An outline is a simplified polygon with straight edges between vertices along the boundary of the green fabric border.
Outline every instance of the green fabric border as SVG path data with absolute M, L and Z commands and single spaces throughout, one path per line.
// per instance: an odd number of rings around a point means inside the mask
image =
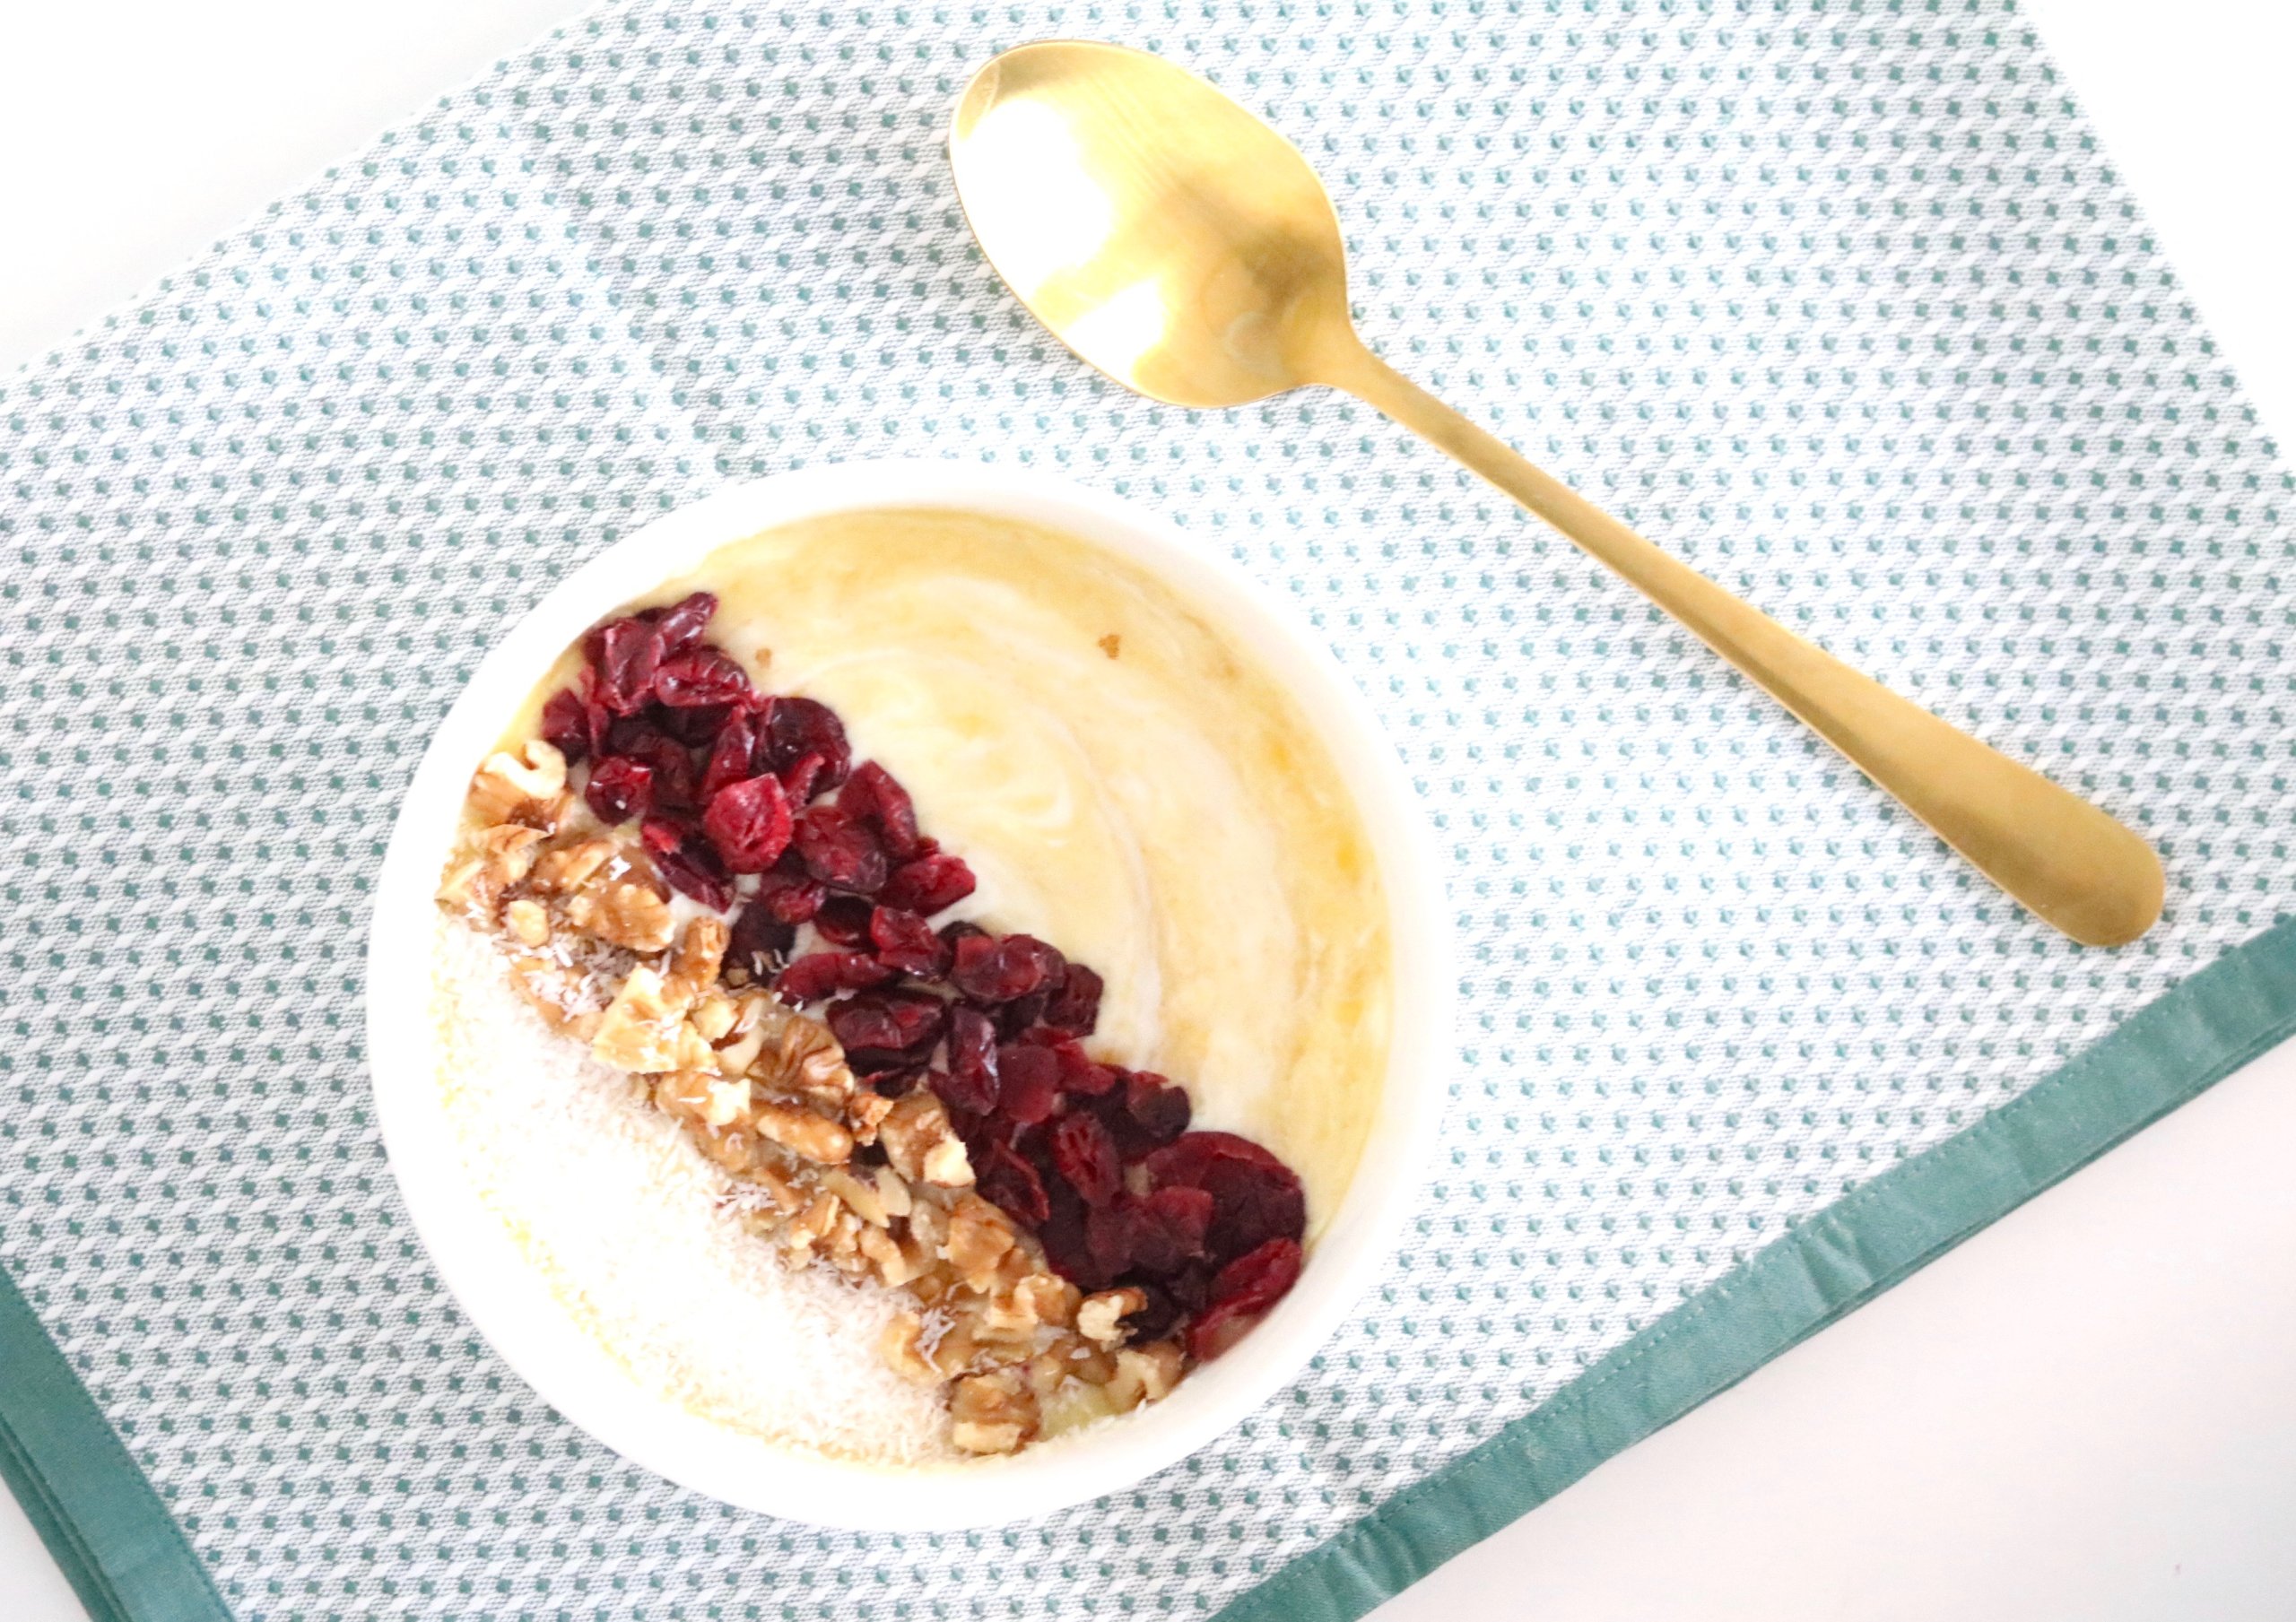
M 2189 977 L 1985 1120 L 1858 1187 L 1613 1351 L 1531 1414 L 1383 1505 L 1222 1609 L 1214 1622 L 1345 1622 L 1372 1609 L 1623 1451 L 1887 1288 L 2296 1031 L 2296 919 L 2287 919 Z
M 47 1334 L 4 1268 L 0 1268 L 0 1472 L 95 1622 L 230 1622 L 230 1616 L 173 1517 Z

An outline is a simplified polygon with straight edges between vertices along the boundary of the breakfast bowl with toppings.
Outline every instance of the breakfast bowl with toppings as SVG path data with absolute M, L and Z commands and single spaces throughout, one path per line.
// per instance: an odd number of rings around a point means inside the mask
M 1327 1340 L 1395 1246 L 1441 1103 L 1448 984 L 1440 880 L 1410 786 L 1361 696 L 1292 609 L 1179 533 L 1104 494 L 1009 469 L 879 462 L 805 471 L 723 491 L 621 541 L 550 592 L 481 664 L 414 776 L 382 871 L 369 952 L 370 1045 L 378 1113 L 394 1171 L 440 1278 L 503 1359 L 567 1418 L 639 1464 L 730 1503 L 827 1525 L 922 1531 L 1013 1521 L 1121 1489 L 1196 1449 L 1262 1404 Z

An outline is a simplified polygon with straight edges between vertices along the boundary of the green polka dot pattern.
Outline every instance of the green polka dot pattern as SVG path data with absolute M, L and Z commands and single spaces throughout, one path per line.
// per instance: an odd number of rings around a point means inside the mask
M 2291 484 L 2022 17 L 1996 0 L 1197 0 L 980 6 L 609 7 L 444 100 L 0 392 L 7 1052 L 0 1056 L 0 1254 L 243 1615 L 647 1618 L 1205 1614 L 1557 1391 L 1591 1359 L 1864 1177 L 1959 1130 L 2291 905 Z M 545 1409 L 474 1338 L 414 1242 L 374 1134 L 361 1050 L 360 961 L 370 887 L 399 790 L 473 663 L 551 580 L 636 525 L 735 479 L 877 454 L 1009 460 L 1060 470 L 1167 513 L 1284 591 L 1335 648 L 1392 728 L 1448 851 L 1463 977 L 1452 1113 L 1418 1222 L 1378 1289 L 1308 1374 L 1244 1428 L 1118 1502 L 1004 1531 L 909 1539 L 831 1536 L 726 1510 L 630 1469 Z M 2124 952 L 2078 950 L 2022 915 L 1701 649 L 1503 500 L 1359 406 L 1314 395 L 1224 415 L 1159 409 L 1090 376 L 1029 323 L 973 252 L 949 191 L 940 134 L 955 90 L 992 48 L 1050 33 L 1123 38 L 1196 64 L 1296 137 L 1328 178 L 1349 231 L 1364 329 L 1402 367 L 1791 625 L 2145 828 L 2171 875 L 2164 924 Z

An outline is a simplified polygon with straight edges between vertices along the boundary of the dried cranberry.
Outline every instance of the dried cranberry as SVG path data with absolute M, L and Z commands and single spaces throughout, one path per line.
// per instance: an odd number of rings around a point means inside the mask
M 766 980 L 786 960 L 795 941 L 795 927 L 774 915 L 767 907 L 753 900 L 744 907 L 732 924 L 725 962 L 727 968 L 741 973 L 755 983 Z
M 1305 1195 L 1296 1174 L 1262 1146 L 1226 1132 L 1190 1132 L 1146 1158 L 1149 1175 L 1156 1188 L 1180 1185 L 1200 1188 L 1213 1198 L 1215 1210 L 1206 1235 L 1207 1250 L 1216 1259 L 1228 1262 L 1280 1238 L 1298 1242 L 1305 1234 Z
M 778 919 L 792 924 L 806 923 L 815 917 L 826 897 L 825 888 L 807 875 L 795 850 L 788 850 L 760 881 L 756 899 Z
M 1208 1262 L 1198 1261 L 1188 1263 L 1164 1279 L 1164 1285 L 1184 1314 L 1194 1314 L 1201 1311 L 1209 1304 L 1210 1284 L 1215 1270 Z
M 701 646 L 664 660 L 654 672 L 653 695 L 662 704 L 674 708 L 729 707 L 745 703 L 752 690 L 747 675 L 730 657 L 713 646 Z
M 921 979 L 937 979 L 946 972 L 952 954 L 950 947 L 934 932 L 930 924 L 918 915 L 878 906 L 870 914 L 867 925 L 868 936 L 880 959 Z
M 552 697 L 544 707 L 540 723 L 543 739 L 561 752 L 570 766 L 582 761 L 589 752 L 590 742 L 588 712 L 580 696 L 572 689 L 561 690 Z
M 1133 1205 L 1135 1232 L 1131 1242 L 1135 1266 L 1158 1277 L 1171 1276 L 1190 1262 L 1205 1255 L 1206 1235 L 1215 1211 L 1215 1201 L 1203 1190 L 1188 1187 L 1171 1187 L 1154 1191 Z
M 1020 998 L 993 1006 L 991 1012 L 1002 1037 L 1007 1039 L 1019 1039 L 1033 1029 L 1040 1028 L 1039 1019 L 1049 998 L 1049 993 L 1040 988 Z
M 586 669 L 581 677 L 582 699 L 588 738 L 588 752 L 594 759 L 612 751 L 605 745 L 615 718 L 597 693 L 595 672 Z
M 1065 1115 L 1051 1128 L 1050 1150 L 1055 1167 L 1087 1203 L 1097 1205 L 1111 1201 L 1122 1186 L 1122 1168 L 1114 1141 L 1103 1124 L 1094 1116 L 1084 1112 Z
M 830 943 L 841 947 L 867 950 L 872 946 L 871 931 L 872 904 L 862 897 L 838 895 L 826 898 L 812 918 L 816 931 Z
M 1046 1189 L 1034 1167 L 1006 1146 L 993 1145 L 982 1164 L 976 1167 L 976 1185 L 980 1194 L 1031 1228 L 1045 1223 L 1051 1211 Z
M 929 854 L 904 863 L 892 872 L 881 895 L 886 905 L 925 915 L 935 914 L 974 893 L 977 881 L 970 869 L 961 858 L 944 854 Z
M 735 712 L 729 706 L 714 706 L 676 709 L 656 701 L 643 712 L 646 719 L 657 731 L 690 748 L 707 750 L 712 748 L 721 730 Z
M 1064 1094 L 1090 1098 L 1103 1096 L 1116 1087 L 1117 1071 L 1091 1059 L 1078 1042 L 1064 1038 L 1046 1042 L 1059 1063 L 1059 1088 Z M 1033 1035 L 1040 1038 L 1051 1033 L 1044 1027 Z
M 1275 1237 L 1224 1266 L 1211 1282 L 1209 1305 L 1188 1328 L 1189 1354 L 1199 1361 L 1215 1357 L 1233 1344 L 1252 1323 L 1292 1289 L 1302 1269 L 1303 1253 L 1296 1239 Z
M 968 997 L 982 1002 L 1005 1002 L 1034 993 L 1061 965 L 1060 954 L 1048 944 L 1026 934 L 1013 934 L 997 941 L 985 935 L 971 935 L 957 940 L 951 975 L 952 983 Z
M 754 746 L 754 731 L 746 716 L 732 716 L 717 734 L 697 791 L 697 799 L 705 808 L 725 788 L 752 776 L 752 757 Z
M 1084 1228 L 1090 1209 L 1065 1184 L 1057 1180 L 1046 1185 L 1049 1215 L 1038 1227 L 1036 1236 L 1053 1271 L 1087 1291 L 1099 1290 L 1112 1281 L 1112 1276 L 1102 1273 L 1092 1262 Z
M 1101 976 L 1083 964 L 1070 961 L 1060 984 L 1041 1014 L 1044 1023 L 1077 1037 L 1091 1035 L 1096 1027 L 1098 1013 L 1104 988 Z
M 779 774 L 786 794 L 793 806 L 808 805 L 815 796 L 818 784 L 827 764 L 823 756 L 807 753 Z
M 1034 1125 L 1049 1117 L 1057 1103 L 1059 1093 L 1059 1065 L 1050 1050 L 1031 1044 L 1005 1044 L 997 1048 L 997 1067 L 1001 1081 L 998 1108 L 1006 1118 L 1021 1125 Z
M 1193 1115 L 1188 1093 L 1152 1071 L 1126 1072 L 1124 1106 L 1129 1120 L 1145 1140 L 1152 1144 L 1169 1144 L 1187 1131 Z
M 662 643 L 657 628 L 635 618 L 615 619 L 594 629 L 586 640 L 586 649 L 596 681 L 595 694 L 608 710 L 620 716 L 637 710 L 650 697 L 653 681 L 662 657 Z
M 1154 1185 L 1205 1186 L 1205 1178 L 1214 1167 L 1225 1162 L 1257 1163 L 1282 1170 L 1282 1162 L 1265 1148 L 1252 1141 L 1230 1132 L 1208 1130 L 1188 1132 L 1146 1158 L 1147 1169 Z M 1161 1081 L 1150 1072 L 1135 1072 L 1132 1079 Z
M 940 1037 L 947 1005 L 933 995 L 914 991 L 861 994 L 832 1005 L 826 1017 L 831 1028 L 848 1053 L 859 1050 L 882 1050 L 891 1053 L 928 1052 Z
M 807 754 L 818 754 L 823 762 L 815 787 L 818 793 L 833 789 L 844 781 L 851 768 L 851 752 L 841 721 L 828 707 L 808 698 L 778 694 L 772 701 L 767 723 L 766 743 L 769 768 L 778 773 L 784 772 Z
M 873 760 L 857 766 L 839 794 L 838 806 L 848 815 L 873 824 L 887 854 L 895 862 L 905 862 L 915 854 L 918 840 L 918 820 L 911 796 L 887 770 Z
M 1286 1167 L 1226 1163 L 1215 1170 L 1203 1185 L 1215 1201 L 1215 1213 L 1206 1236 L 1210 1254 L 1223 1259 L 1243 1254 L 1275 1239 L 1300 1240 L 1305 1235 L 1305 1195 L 1297 1175 Z
M 640 832 L 643 842 L 649 854 L 657 854 L 677 851 L 688 838 L 689 829 L 684 822 L 674 816 L 647 817 L 641 824 Z
M 768 871 L 791 842 L 792 819 L 778 779 L 761 776 L 724 788 L 710 801 L 703 818 L 703 829 L 728 869 L 737 873 L 760 873 Z
M 644 825 L 644 837 L 658 873 L 670 886 L 711 909 L 722 911 L 732 906 L 735 895 L 732 879 L 710 845 L 671 820 L 650 817 Z
M 982 1116 L 995 1109 L 1002 1083 L 996 1065 L 996 1030 L 978 1009 L 959 1005 L 948 1010 L 948 1074 L 959 1091 L 952 1101 Z
M 992 1025 L 978 1010 L 957 1004 L 947 1014 L 949 1087 L 941 1096 L 954 1107 L 975 1114 L 986 1114 L 996 1107 L 1001 1091 L 999 1060 Z
M 695 592 L 668 608 L 647 611 L 644 616 L 653 622 L 665 657 L 683 653 L 698 642 L 718 606 L 718 600 L 709 592 Z
M 883 967 L 865 953 L 826 950 L 809 954 L 793 960 L 776 979 L 776 990 L 787 1000 L 800 1003 L 814 1002 L 839 991 L 868 989 L 897 977 L 895 972 Z
M 584 793 L 586 803 L 601 822 L 612 825 L 648 813 L 653 804 L 653 773 L 650 766 L 629 757 L 612 757 L 597 762 L 592 768 Z
M 810 874 L 832 889 L 872 895 L 883 887 L 889 872 L 885 854 L 870 828 L 831 805 L 813 805 L 796 820 L 796 846 Z
M 905 1097 L 928 1077 L 928 1071 L 919 1065 L 890 1069 L 869 1077 L 869 1086 L 880 1096 L 891 1098 Z
M 1163 1339 L 1178 1324 L 1183 1314 L 1179 1305 L 1170 1293 L 1154 1279 L 1141 1279 L 1134 1281 L 1133 1287 L 1141 1290 L 1145 1299 L 1143 1306 L 1122 1321 L 1135 1343 L 1144 1344 Z
M 613 752 L 644 762 L 652 771 L 652 804 L 659 810 L 675 812 L 699 811 L 698 778 L 692 756 L 684 746 L 650 727 L 617 721 Z
M 1088 1208 L 1085 1222 L 1085 1243 L 1094 1267 L 1101 1275 L 1111 1278 L 1132 1269 L 1135 1222 L 1128 1201 Z

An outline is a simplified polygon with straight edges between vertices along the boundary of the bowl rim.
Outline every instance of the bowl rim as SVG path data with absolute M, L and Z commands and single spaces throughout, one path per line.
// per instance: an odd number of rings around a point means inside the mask
M 1032 1518 L 1124 1489 L 1188 1455 L 1248 1418 L 1312 1361 L 1387 1262 L 1411 1212 L 1446 1101 L 1452 979 L 1442 875 L 1431 828 L 1401 762 L 1367 700 L 1298 610 L 1199 539 L 1118 496 L 1027 468 L 926 458 L 832 463 L 734 485 L 669 512 L 611 544 L 545 592 L 481 660 L 430 741 L 401 803 L 376 888 L 366 965 L 370 1072 L 385 1154 L 431 1263 L 462 1312 L 512 1371 L 564 1418 L 625 1458 L 676 1483 L 737 1506 L 817 1525 L 864 1531 L 951 1531 Z M 839 511 L 948 507 L 1039 523 L 1146 568 L 1259 663 L 1304 711 L 1353 796 L 1380 871 L 1391 949 L 1391 1048 L 1379 1105 L 1353 1178 L 1290 1296 L 1239 1343 L 1152 1407 L 1007 1458 L 904 1469 L 811 1455 L 704 1419 L 638 1384 L 572 1320 L 465 1181 L 437 1085 L 430 966 L 435 885 L 470 772 L 549 664 L 592 622 L 691 569 L 717 547 L 773 527 Z

